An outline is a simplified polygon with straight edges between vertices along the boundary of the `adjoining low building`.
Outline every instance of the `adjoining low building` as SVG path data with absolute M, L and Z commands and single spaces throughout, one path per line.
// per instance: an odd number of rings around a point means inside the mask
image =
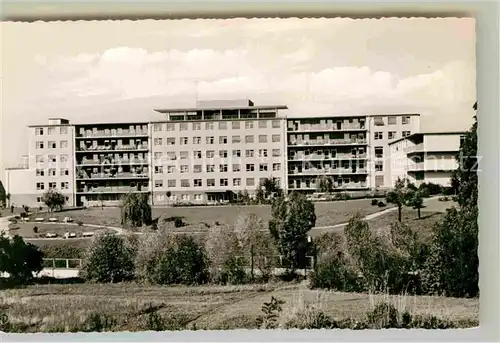
M 456 157 L 459 151 L 465 132 L 426 132 L 424 133 L 416 133 L 404 138 L 399 139 L 389 143 L 390 147 L 390 159 L 392 183 L 393 185 L 398 178 L 408 178 L 410 181 L 418 186 L 422 183 L 434 183 L 446 187 L 451 186 L 451 173 L 459 167 Z

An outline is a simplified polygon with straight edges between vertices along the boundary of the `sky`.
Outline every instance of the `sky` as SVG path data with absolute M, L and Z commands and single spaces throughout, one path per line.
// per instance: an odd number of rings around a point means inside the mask
M 21 161 L 21 156 L 27 153 L 26 125 L 46 123 L 49 117 L 64 117 L 75 123 L 116 122 L 162 119 L 161 115 L 154 112 L 153 108 L 192 107 L 199 100 L 250 98 L 258 105 L 288 105 L 287 116 L 298 116 L 387 113 L 418 113 L 422 114 L 421 131 L 452 131 L 468 129 L 472 122 L 472 106 L 476 99 L 475 21 L 471 18 L 412 19 L 291 19 L 180 20 L 42 22 L 26 23 L 1 22 L 1 77 L 0 168 L 16 167 Z

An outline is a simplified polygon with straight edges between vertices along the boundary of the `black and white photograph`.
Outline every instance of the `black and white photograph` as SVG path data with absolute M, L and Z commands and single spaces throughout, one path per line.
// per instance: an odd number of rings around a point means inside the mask
M 478 182 L 476 64 L 476 24 L 474 18 L 338 18 L 266 18 L 2 22 L 0 166 L 0 331 L 7 333 L 64 333 L 263 329 L 458 329 L 479 327 Z

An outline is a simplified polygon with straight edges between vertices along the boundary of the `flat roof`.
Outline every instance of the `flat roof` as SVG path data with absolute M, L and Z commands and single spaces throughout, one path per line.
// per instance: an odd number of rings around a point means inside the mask
M 176 112 L 206 111 L 225 110 L 251 109 L 288 109 L 287 105 L 271 105 L 267 106 L 235 106 L 205 107 L 201 107 L 179 108 L 172 108 L 158 109 L 154 109 L 155 112 L 163 113 Z
M 451 135 L 464 134 L 468 131 L 447 131 L 445 132 L 420 132 L 414 133 L 408 136 L 397 139 L 388 143 L 389 145 L 402 141 L 402 140 L 415 138 L 420 136 L 429 135 Z
M 370 117 L 393 116 L 420 116 L 420 114 L 414 113 L 402 113 L 398 114 L 328 114 L 313 116 L 288 116 L 287 119 L 292 119 L 290 120 L 299 119 L 315 119 L 338 118 L 355 118 Z

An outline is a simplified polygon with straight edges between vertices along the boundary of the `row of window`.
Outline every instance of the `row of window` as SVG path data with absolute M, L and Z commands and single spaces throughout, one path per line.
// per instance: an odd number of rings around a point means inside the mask
M 166 146 L 176 145 L 176 137 L 169 137 L 165 139 L 163 138 L 154 138 L 153 142 L 155 146 L 160 146 L 164 145 L 164 141 Z M 202 137 L 192 137 L 191 143 L 195 145 L 204 144 L 215 144 L 216 140 L 214 136 L 206 136 L 204 141 L 202 144 Z M 255 135 L 247 135 L 243 138 L 245 143 L 255 143 Z M 228 136 L 218 136 L 218 144 L 228 144 L 229 142 Z M 238 135 L 231 136 L 231 143 L 242 143 L 242 137 Z M 258 143 L 268 143 L 268 135 L 258 135 Z M 189 137 L 180 137 L 179 142 L 180 145 L 186 145 L 190 144 Z M 273 134 L 271 137 L 271 142 L 276 143 L 281 141 L 281 136 L 278 134 Z
M 37 182 L 36 185 L 36 189 L 40 191 L 41 190 L 45 190 L 45 183 L 43 182 Z M 60 182 L 60 188 L 61 190 L 65 190 L 69 189 L 69 182 Z M 56 189 L 57 187 L 57 182 L 48 182 L 48 189 Z
M 186 179 L 180 179 L 180 187 L 184 188 L 193 187 L 216 187 L 217 184 L 222 187 L 226 187 L 230 185 L 238 187 L 242 185 L 242 178 L 233 178 L 231 182 L 226 178 L 220 178 L 218 184 L 214 178 L 208 179 L 192 179 L 194 180 Z M 169 179 L 165 184 L 163 180 L 156 180 L 154 186 L 156 188 L 161 188 L 165 186 L 169 188 L 177 187 L 177 179 Z M 245 178 L 245 186 L 256 186 L 255 178 Z M 262 183 L 266 178 L 259 178 L 259 182 Z M 281 179 L 276 178 L 278 183 Z
M 176 152 L 169 151 L 165 153 L 161 152 L 154 152 L 154 160 L 159 160 L 166 156 L 170 160 L 174 160 L 178 158 Z M 256 156 L 254 149 L 245 149 L 245 158 L 252 158 Z M 203 159 L 203 151 L 197 150 L 193 152 L 193 159 Z M 268 157 L 268 149 L 258 149 L 258 157 Z M 239 149 L 233 149 L 232 152 L 232 157 L 238 158 L 242 156 L 242 151 Z M 215 157 L 215 150 L 207 150 L 205 154 L 205 158 L 210 159 Z M 219 150 L 217 155 L 221 158 L 228 158 L 228 150 Z M 189 159 L 189 151 L 182 151 L 178 154 L 180 159 Z M 272 157 L 277 157 L 281 156 L 281 149 L 272 149 Z
M 57 131 L 55 130 L 59 129 L 59 134 L 64 135 L 68 133 L 68 127 L 66 126 L 63 126 L 59 127 L 48 127 L 46 131 L 43 129 L 46 129 L 42 127 L 35 128 L 35 135 L 39 136 L 43 136 L 45 132 L 48 134 L 46 135 L 53 135 L 57 133 Z
M 387 124 L 388 125 L 397 125 L 397 121 L 399 117 L 395 116 L 388 116 L 386 121 L 386 117 L 379 116 L 381 117 L 375 117 L 374 120 L 374 125 L 377 126 L 384 126 L 386 122 Z M 411 118 L 411 116 L 403 116 L 402 118 L 401 116 L 401 121 L 402 125 L 406 125 L 410 124 Z
M 252 172 L 256 171 L 263 172 L 267 172 L 269 169 L 269 164 L 265 163 L 259 163 L 257 169 L 256 164 L 245 164 L 245 170 L 248 172 Z M 209 164 L 204 167 L 201 165 L 194 165 L 192 169 L 194 173 L 202 173 L 205 168 L 205 171 L 205 172 L 210 173 L 216 172 L 216 165 L 212 164 Z M 176 166 L 154 166 L 154 174 L 161 174 L 165 173 L 165 172 L 169 174 L 177 172 Z M 231 172 L 242 172 L 242 164 L 232 164 Z M 228 164 L 219 164 L 218 172 L 228 172 L 229 170 Z M 181 165 L 179 169 L 180 173 L 188 173 L 190 170 L 189 165 Z M 281 163 L 272 163 L 272 171 L 281 171 Z
M 43 198 L 44 197 L 37 197 L 37 203 L 44 203 Z M 66 201 L 69 201 L 69 197 L 67 195 L 65 198 Z
M 65 163 L 69 161 L 68 155 L 66 154 L 62 154 L 58 156 L 61 163 Z M 44 163 L 45 159 L 45 155 L 36 155 L 35 159 L 36 163 Z M 50 162 L 55 163 L 57 162 L 57 155 L 49 155 L 47 156 L 47 160 L 50 164 Z
M 47 171 L 47 176 L 57 176 L 57 172 L 56 168 L 49 168 Z M 62 176 L 69 176 L 69 169 L 65 168 L 61 168 L 59 172 L 59 175 Z M 47 170 L 43 169 L 36 169 L 36 176 L 38 177 L 42 177 L 46 175 L 45 172 Z
M 388 138 L 389 140 L 396 139 L 397 137 L 397 132 L 395 131 L 389 131 L 388 134 Z M 383 136 L 383 132 L 374 132 L 374 138 L 375 140 L 379 140 L 384 139 Z M 411 131 L 402 131 L 402 136 L 403 138 L 411 135 Z
M 36 141 L 36 149 L 43 149 L 46 147 L 50 149 L 56 149 L 57 147 L 57 142 L 55 141 L 48 141 L 46 146 L 44 141 Z M 62 148 L 68 148 L 68 141 L 66 140 L 64 140 L 59 142 L 59 147 Z
M 157 132 L 162 131 L 165 127 L 166 131 L 176 131 L 178 126 L 178 131 L 187 131 L 189 130 L 198 131 L 202 129 L 202 122 L 193 122 L 191 123 L 157 123 L 153 124 L 153 131 Z M 220 121 L 218 122 L 205 122 L 204 125 L 205 130 L 214 130 L 217 123 L 217 129 L 221 130 L 225 130 L 229 128 L 228 121 Z M 257 126 L 259 128 L 268 128 L 268 120 L 259 120 Z M 230 125 L 232 129 L 240 129 L 242 121 L 232 121 Z M 280 120 L 271 120 L 271 128 L 280 128 Z M 245 125 L 245 129 L 250 129 L 254 128 L 254 121 L 244 121 Z

